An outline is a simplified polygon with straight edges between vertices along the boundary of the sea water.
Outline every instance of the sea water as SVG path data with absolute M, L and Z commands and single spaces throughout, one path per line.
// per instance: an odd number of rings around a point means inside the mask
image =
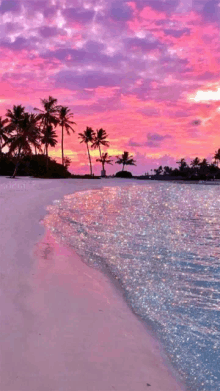
M 45 223 L 58 238 L 75 249 L 89 265 L 106 268 L 119 282 L 134 312 L 152 325 L 164 347 L 168 356 L 184 381 L 189 391 L 216 391 L 220 389 L 220 187 L 194 184 L 178 184 L 150 181 L 145 184 L 106 188 L 67 195 L 63 201 L 56 201 L 48 209 L 49 213 L 45 219 Z

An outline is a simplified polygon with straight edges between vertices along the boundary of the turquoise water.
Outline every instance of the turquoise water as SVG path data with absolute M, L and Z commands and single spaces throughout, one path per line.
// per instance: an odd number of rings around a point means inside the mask
M 220 186 L 178 184 L 155 182 L 147 182 L 147 184 L 93 190 L 66 196 L 63 201 L 57 201 L 48 208 L 49 213 L 45 219 L 45 223 L 60 240 L 73 247 L 89 265 L 100 268 L 104 265 L 120 283 L 133 310 L 145 320 L 151 322 L 169 357 L 190 391 L 216 391 L 220 389 L 220 211 Z

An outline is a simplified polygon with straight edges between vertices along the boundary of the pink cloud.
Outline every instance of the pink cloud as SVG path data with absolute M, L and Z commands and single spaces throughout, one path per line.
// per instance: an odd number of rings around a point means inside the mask
M 14 22 L 4 22 L 1 18 L 0 55 L 1 92 L 0 99 L 0 111 L 1 115 L 14 104 L 22 104 L 29 109 L 40 106 L 40 99 L 51 95 L 57 97 L 60 104 L 68 105 L 74 113 L 77 133 L 89 126 L 95 129 L 102 127 L 109 133 L 112 151 L 122 152 L 129 146 L 130 150 L 140 162 L 133 172 L 141 172 L 151 165 L 171 160 L 172 164 L 179 156 L 199 154 L 204 157 L 220 147 L 218 101 L 202 102 L 190 101 L 189 97 L 195 95 L 198 90 L 205 91 L 219 89 L 220 54 L 218 18 L 212 17 L 205 7 L 193 5 L 190 9 L 178 8 L 179 1 L 149 1 L 147 6 L 138 0 L 120 4 L 114 1 L 103 1 L 100 9 L 95 9 L 93 3 L 86 9 L 80 2 L 60 1 L 55 4 L 35 1 L 30 2 L 22 0 L 18 3 L 25 7 L 10 7 L 4 2 L 1 13 L 9 19 L 13 16 Z M 66 138 L 66 147 L 72 154 L 74 171 L 87 172 L 87 157 L 75 134 L 70 138 Z M 58 129 L 59 143 L 54 152 L 60 159 L 60 129 Z M 198 127 L 192 124 L 195 120 L 199 121 Z M 155 139 L 149 140 L 150 135 L 154 135 Z

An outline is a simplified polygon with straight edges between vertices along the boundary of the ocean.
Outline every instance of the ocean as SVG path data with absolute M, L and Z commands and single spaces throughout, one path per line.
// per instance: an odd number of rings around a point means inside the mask
M 118 281 L 132 310 L 151 326 L 163 346 L 170 361 L 189 391 L 215 391 L 220 390 L 220 187 L 200 184 L 184 184 L 149 181 L 139 185 L 133 184 L 120 187 L 106 187 L 100 190 L 90 190 L 65 196 L 64 200 L 55 200 L 52 206 L 48 206 L 48 213 L 43 222 L 58 240 L 74 249 L 88 265 L 107 271 Z

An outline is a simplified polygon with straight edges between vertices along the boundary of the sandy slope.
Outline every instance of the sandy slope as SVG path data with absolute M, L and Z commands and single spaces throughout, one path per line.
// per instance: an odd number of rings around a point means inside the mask
M 107 277 L 85 265 L 74 253 L 56 244 L 49 233 L 38 223 L 46 214 L 45 206 L 51 204 L 53 200 L 62 198 L 66 194 L 85 189 L 124 185 L 132 181 L 107 179 L 97 180 L 45 180 L 26 178 L 16 180 L 0 177 L 1 222 L 0 227 L 0 277 L 1 287 L 0 306 L 1 312 L 0 335 L 0 391 L 139 391 L 148 389 L 154 391 L 176 391 L 181 389 L 165 365 L 161 356 L 158 343 L 146 331 L 143 325 L 131 312 L 115 287 L 108 281 Z

